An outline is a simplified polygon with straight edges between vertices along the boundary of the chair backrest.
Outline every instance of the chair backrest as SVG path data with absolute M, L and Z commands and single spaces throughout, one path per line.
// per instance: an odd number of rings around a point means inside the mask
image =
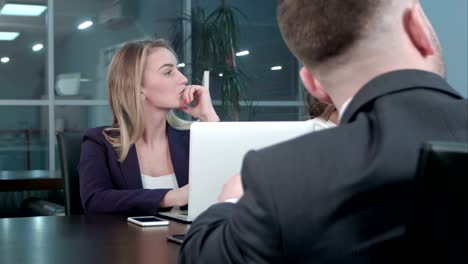
M 423 144 L 420 154 L 417 174 L 414 183 L 414 203 L 410 215 L 410 220 L 407 227 L 407 238 L 409 243 L 410 255 L 414 258 L 412 262 L 419 263 L 431 262 L 436 263 L 468 263 L 468 143 L 433 142 Z
M 63 133 L 59 132 L 56 134 L 60 164 L 61 172 L 65 185 L 65 211 L 66 215 L 72 215 L 83 214 L 83 211 L 80 198 L 79 183 L 79 177 L 78 168 L 80 157 L 80 150 L 83 134 L 79 132 L 67 132 Z

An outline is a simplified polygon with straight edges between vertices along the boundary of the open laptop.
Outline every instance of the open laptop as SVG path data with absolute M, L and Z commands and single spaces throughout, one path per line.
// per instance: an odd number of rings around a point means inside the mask
M 190 138 L 189 177 L 189 192 L 188 211 L 175 211 L 158 213 L 160 216 L 188 223 L 192 221 L 201 213 L 213 204 L 217 203 L 217 198 L 221 191 L 224 183 L 232 176 L 240 173 L 242 163 L 244 156 L 248 151 L 262 148 L 306 134 L 318 129 L 312 119 L 308 121 L 276 122 L 196 122 L 191 125 Z

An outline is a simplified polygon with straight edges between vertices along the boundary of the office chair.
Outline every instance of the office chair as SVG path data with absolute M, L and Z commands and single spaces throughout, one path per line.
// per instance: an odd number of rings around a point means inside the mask
M 414 181 L 413 205 L 407 227 L 407 238 L 409 253 L 412 259 L 412 263 L 462 263 L 468 263 L 468 143 L 428 142 L 421 147 L 417 174 Z
M 80 149 L 82 138 L 82 133 L 78 132 L 58 132 L 56 134 L 60 164 L 61 174 L 64 179 L 65 199 L 65 215 L 72 215 L 83 214 L 83 209 L 81 204 L 79 186 L 79 179 L 78 166 L 80 158 Z
M 55 203 L 51 202 L 35 197 L 28 197 L 21 202 L 21 212 L 22 216 L 65 216 L 65 210 L 63 206 Z

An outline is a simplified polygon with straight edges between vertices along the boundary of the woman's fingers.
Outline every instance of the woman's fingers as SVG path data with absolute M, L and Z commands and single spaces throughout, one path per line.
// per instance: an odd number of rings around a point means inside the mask
M 196 85 L 189 85 L 184 89 L 183 96 L 184 105 L 180 108 L 182 111 L 190 115 L 203 121 L 219 121 L 219 118 L 216 113 L 213 107 L 209 93 L 208 89 L 202 86 Z M 190 103 L 195 100 L 197 102 L 189 106 Z
M 188 105 L 189 104 L 195 100 L 198 100 L 201 95 L 202 95 L 203 91 L 203 87 L 202 86 L 192 85 L 188 85 L 185 90 L 184 93 L 184 103 Z
M 189 87 L 191 86 L 186 86 L 183 93 L 183 98 L 184 104 L 186 104 L 187 106 L 189 99 L 188 93 L 189 89 Z
M 194 86 L 191 85 L 189 89 L 190 89 L 189 94 L 189 103 L 191 103 L 194 99 Z

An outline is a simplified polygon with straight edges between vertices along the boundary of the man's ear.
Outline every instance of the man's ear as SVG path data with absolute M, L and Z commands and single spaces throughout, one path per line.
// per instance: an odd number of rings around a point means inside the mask
M 314 97 L 323 102 L 330 103 L 328 104 L 333 104 L 333 103 L 330 97 L 326 91 L 322 86 L 320 83 L 305 66 L 303 66 L 300 71 L 300 76 L 303 83 L 308 92 Z
M 403 20 L 404 27 L 407 34 L 413 45 L 418 51 L 421 55 L 421 56 L 425 58 L 435 54 L 435 48 L 431 40 L 431 36 L 428 30 L 428 26 L 422 9 L 419 4 L 415 4 L 409 9 L 405 12 Z

